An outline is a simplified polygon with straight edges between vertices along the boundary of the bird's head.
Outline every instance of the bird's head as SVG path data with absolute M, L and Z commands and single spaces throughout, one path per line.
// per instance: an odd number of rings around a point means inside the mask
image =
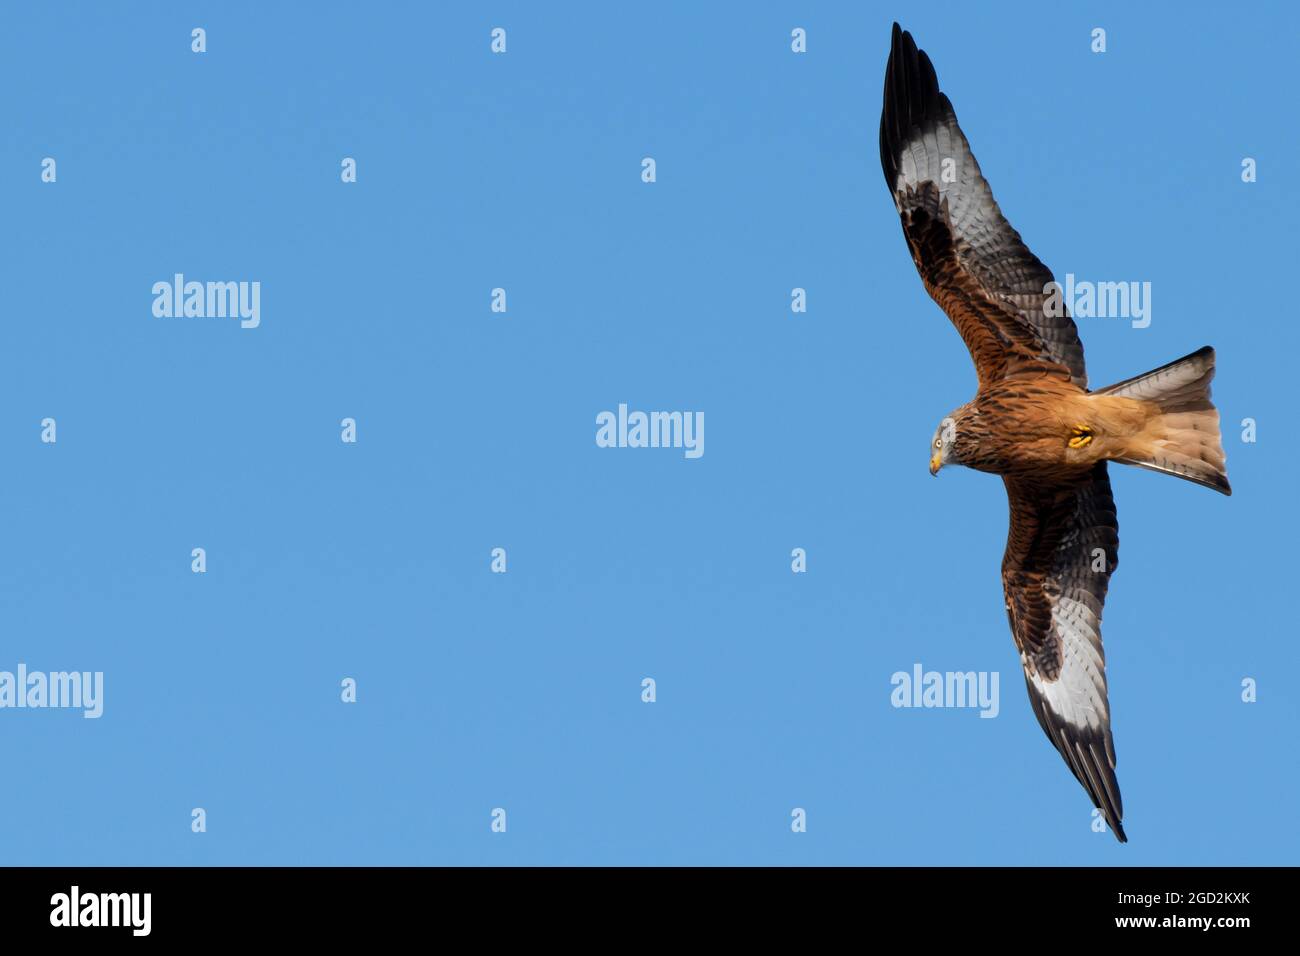
M 950 462 L 959 463 L 954 448 L 957 435 L 957 413 L 956 412 L 944 418 L 936 429 L 930 445 L 930 457 L 929 468 L 931 475 L 936 476 L 943 465 Z

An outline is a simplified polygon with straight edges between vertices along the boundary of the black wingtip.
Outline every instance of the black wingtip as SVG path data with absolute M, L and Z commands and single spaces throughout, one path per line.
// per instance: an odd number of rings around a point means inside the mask
M 892 27 L 890 48 L 885 71 L 879 139 L 882 169 L 888 186 L 893 189 L 896 181 L 898 150 L 901 133 L 898 114 L 901 106 L 905 110 L 905 101 L 901 102 L 904 86 L 903 80 L 904 40 L 905 35 L 898 22 L 894 22 Z
M 936 72 L 928 56 L 918 48 L 912 35 L 895 22 L 892 27 L 890 52 L 885 73 L 880 133 L 881 165 L 888 185 L 893 190 L 897 179 L 898 162 L 904 143 L 913 128 L 926 128 L 942 111 L 943 103 Z

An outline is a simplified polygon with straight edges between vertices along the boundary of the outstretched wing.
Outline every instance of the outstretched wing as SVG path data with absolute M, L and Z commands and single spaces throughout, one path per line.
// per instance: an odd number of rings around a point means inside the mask
M 981 385 L 1028 370 L 1054 372 L 1086 389 L 1084 357 L 1077 330 L 1064 305 L 1043 290 L 1054 279 L 1003 216 L 961 130 L 949 100 L 939 89 L 936 73 L 928 57 L 895 22 L 885 81 L 880 136 L 882 168 L 899 213 L 909 248 L 928 292 L 950 317 L 972 354 Z
M 1031 706 L 1043 729 L 1121 842 L 1126 842 L 1111 730 L 1101 631 L 1102 611 L 1110 577 L 1118 561 L 1118 525 L 1105 462 L 1100 462 L 1082 485 L 1043 487 L 1004 477 L 1012 515 L 1002 571 L 1008 618 L 1024 669 Z

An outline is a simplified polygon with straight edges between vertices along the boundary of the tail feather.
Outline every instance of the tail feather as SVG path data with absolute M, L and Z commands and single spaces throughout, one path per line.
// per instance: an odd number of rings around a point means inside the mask
M 1214 376 L 1215 352 L 1209 346 L 1149 372 L 1099 390 L 1095 393 L 1137 400 L 1150 407 L 1148 417 L 1140 430 L 1126 441 L 1121 455 L 1114 456 L 1113 460 L 1176 476 L 1230 495 L 1231 489 L 1226 473 L 1226 461 L 1221 442 L 1218 413 L 1210 399 L 1210 384 Z

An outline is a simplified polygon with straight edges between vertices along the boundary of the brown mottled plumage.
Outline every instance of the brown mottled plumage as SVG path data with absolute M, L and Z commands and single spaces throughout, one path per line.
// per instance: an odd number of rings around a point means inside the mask
M 1163 367 L 1098 391 L 1089 392 L 1082 348 L 1074 322 L 1064 310 L 1047 308 L 1053 277 L 1001 214 L 926 54 L 895 23 L 885 80 L 880 139 L 882 165 L 912 256 L 927 291 L 949 316 L 971 353 L 980 383 L 976 397 L 943 420 L 931 444 L 931 472 L 951 462 L 1003 476 L 1010 506 L 1010 526 L 1002 570 L 1007 615 L 1025 673 L 1032 708 L 1043 729 L 1121 842 L 1125 841 L 1099 625 L 1109 580 L 1117 564 L 1118 524 L 1105 463 L 1115 461 L 1163 472 L 1230 494 L 1219 435 L 1218 414 L 1209 399 L 1215 354 L 1208 346 Z

